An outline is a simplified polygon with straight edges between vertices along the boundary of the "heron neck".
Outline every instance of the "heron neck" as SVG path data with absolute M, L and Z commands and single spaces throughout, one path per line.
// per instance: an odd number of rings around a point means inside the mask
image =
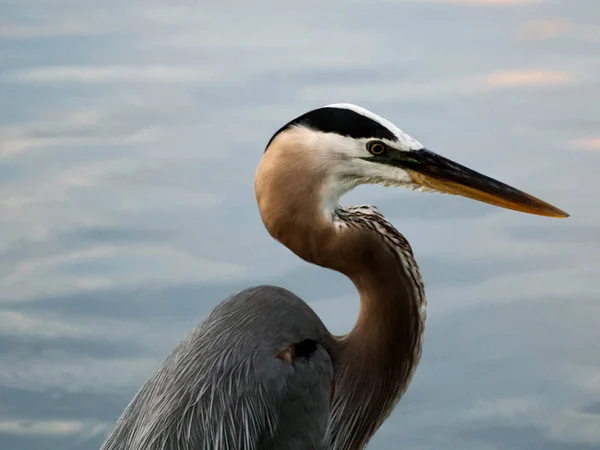
M 283 219 L 282 227 L 286 232 L 278 236 L 279 240 L 300 257 L 308 261 L 343 273 L 352 281 L 359 293 L 361 307 L 355 325 L 348 334 L 333 338 L 334 348 L 329 349 L 334 365 L 336 391 L 326 449 L 330 450 L 362 448 L 383 422 L 405 391 L 420 359 L 424 324 L 422 285 L 407 268 L 415 260 L 407 261 L 413 255 L 401 256 L 402 252 L 389 244 L 375 231 L 359 227 L 337 228 L 335 223 L 323 223 L 316 210 L 301 217 L 312 216 L 314 221 Z
M 358 228 L 356 232 L 340 236 L 340 245 L 353 251 L 351 270 L 344 266 L 346 275 L 352 280 L 360 295 L 360 309 L 356 323 L 348 334 L 337 338 L 338 347 L 334 361 L 336 388 L 339 394 L 334 401 L 331 423 L 327 437 L 328 442 L 327 449 L 359 449 L 363 447 L 391 412 L 405 391 L 420 360 L 425 318 L 425 299 L 418 269 L 410 251 L 395 245 L 378 232 L 370 229 Z
M 326 450 L 361 449 L 387 416 L 406 388 L 420 357 L 423 329 L 425 299 L 418 269 L 407 241 L 381 216 L 371 215 L 360 223 L 358 210 L 345 222 L 326 215 L 322 203 L 324 198 L 332 200 L 335 189 L 326 189 L 331 185 L 321 169 L 320 161 L 313 159 L 314 152 L 302 147 L 301 139 L 293 137 L 270 146 L 258 168 L 255 180 L 255 192 L 262 220 L 269 233 L 298 256 L 307 261 L 345 274 L 357 288 L 360 298 L 360 310 L 355 326 L 346 336 L 332 337 L 330 352 L 334 365 L 336 390 L 327 439 Z
M 407 387 L 420 357 L 424 323 L 424 294 L 417 266 L 407 242 L 396 230 L 381 217 L 387 234 L 356 220 L 352 223 L 326 219 L 310 191 L 302 193 L 287 191 L 288 184 L 281 183 L 275 195 L 259 196 L 259 204 L 264 223 L 271 235 L 304 260 L 343 273 L 353 282 L 360 296 L 360 310 L 354 327 L 348 334 L 334 338 L 331 351 L 336 377 L 336 392 L 331 421 L 328 449 L 360 448 L 380 426 Z M 347 418 L 360 415 L 354 421 Z M 295 189 L 304 184 L 294 184 Z

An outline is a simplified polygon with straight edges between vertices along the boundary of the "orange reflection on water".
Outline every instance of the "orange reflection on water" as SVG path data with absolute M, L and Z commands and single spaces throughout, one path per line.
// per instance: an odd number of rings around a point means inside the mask
M 519 33 L 523 39 L 534 40 L 547 40 L 557 36 L 566 32 L 570 29 L 571 23 L 565 19 L 556 18 L 552 19 L 542 19 L 528 22 Z
M 559 85 L 570 84 L 576 81 L 575 77 L 572 73 L 554 70 L 536 69 L 525 69 L 521 70 L 497 71 L 484 76 L 483 80 L 483 84 L 488 87 L 503 87 L 526 86 L 538 86 Z
M 576 139 L 569 142 L 570 146 L 578 149 L 589 150 L 594 150 L 592 151 L 600 150 L 600 137 L 592 137 L 588 138 Z

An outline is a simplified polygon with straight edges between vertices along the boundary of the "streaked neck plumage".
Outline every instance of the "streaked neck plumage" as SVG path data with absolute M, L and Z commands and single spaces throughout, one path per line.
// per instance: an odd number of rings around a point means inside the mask
M 326 450 L 355 450 L 363 448 L 391 411 L 405 390 L 420 359 L 425 317 L 425 294 L 419 271 L 408 242 L 374 207 L 330 208 L 345 191 L 331 183 L 331 173 L 311 141 L 299 130 L 281 134 L 271 143 L 258 168 L 255 180 L 255 192 L 263 223 L 271 235 L 304 260 L 345 274 L 355 285 L 360 295 L 360 311 L 356 324 L 348 335 L 332 338 L 329 349 L 334 365 L 336 391 L 325 446 Z

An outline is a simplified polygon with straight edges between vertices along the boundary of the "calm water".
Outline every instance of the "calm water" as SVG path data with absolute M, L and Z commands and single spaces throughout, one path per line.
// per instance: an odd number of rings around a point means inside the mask
M 502 210 L 460 198 L 365 186 L 346 197 L 344 203 L 375 203 L 412 243 L 428 289 L 429 315 L 424 357 L 407 395 L 373 440 L 370 449 L 597 449 L 600 445 L 600 216 L 598 177 L 600 162 L 600 4 L 595 0 L 546 0 L 302 1 L 285 6 L 280 1 L 54 0 L 0 0 L 0 449 L 5 450 L 95 449 L 137 389 L 203 315 L 224 297 L 250 284 L 279 284 L 306 298 L 335 333 L 348 331 L 359 309 L 351 284 L 339 275 L 303 263 L 268 237 L 259 220 L 252 189 L 254 171 L 268 137 L 282 124 L 309 109 L 333 102 L 353 102 L 380 113 L 435 151 L 523 189 L 571 213 L 569 220 L 553 220 Z

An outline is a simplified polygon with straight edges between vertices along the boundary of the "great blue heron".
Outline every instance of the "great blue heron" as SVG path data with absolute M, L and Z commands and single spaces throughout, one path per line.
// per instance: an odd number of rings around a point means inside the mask
M 269 286 L 252 287 L 224 300 L 185 338 L 135 396 L 102 446 L 102 450 L 353 450 L 362 449 L 390 413 L 407 388 L 420 359 L 426 314 L 426 301 L 422 279 L 408 241 L 372 206 L 340 207 L 338 199 L 359 184 L 381 184 L 456 194 L 506 208 L 551 217 L 569 217 L 566 213 L 538 199 L 435 154 L 388 121 L 363 108 L 349 104 L 336 104 L 313 110 L 287 123 L 270 139 L 255 176 L 255 192 L 262 220 L 269 234 L 305 261 L 341 272 L 353 282 L 360 296 L 360 312 L 354 328 L 345 336 L 333 336 L 305 302 L 284 288 Z

